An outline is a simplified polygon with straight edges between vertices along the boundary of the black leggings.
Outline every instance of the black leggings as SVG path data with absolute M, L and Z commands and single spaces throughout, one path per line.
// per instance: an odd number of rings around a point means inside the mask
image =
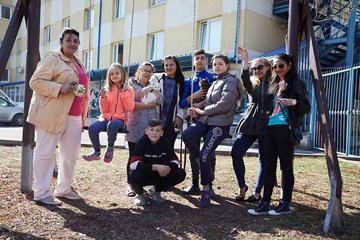
M 290 134 L 289 129 L 287 125 L 272 125 L 267 127 L 267 133 L 264 137 L 264 201 L 270 202 L 273 189 L 276 179 L 277 157 L 280 161 L 280 167 L 282 172 L 283 182 L 283 195 L 282 200 L 290 202 L 292 198 L 292 193 L 294 185 L 293 160 L 294 156 L 294 145 L 290 141 Z
M 168 176 L 162 177 L 155 171 L 147 172 L 143 172 L 136 170 L 131 170 L 129 176 L 129 182 L 134 190 L 137 194 L 143 194 L 143 187 L 145 186 L 154 185 L 155 187 L 155 191 L 159 192 L 164 191 L 171 188 L 177 184 L 183 182 L 186 176 L 185 170 L 179 168 L 175 170 L 171 170 L 171 172 L 167 175 Z

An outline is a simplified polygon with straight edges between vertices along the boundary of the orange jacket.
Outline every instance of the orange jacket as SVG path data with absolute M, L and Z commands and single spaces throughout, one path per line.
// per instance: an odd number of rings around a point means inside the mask
M 126 112 L 132 112 L 135 106 L 135 102 L 134 89 L 130 86 L 126 91 L 122 92 L 116 85 L 112 85 L 111 91 L 106 89 L 106 95 L 100 97 L 100 109 L 101 113 L 100 117 L 102 117 L 109 121 L 114 119 L 119 120 L 126 120 Z

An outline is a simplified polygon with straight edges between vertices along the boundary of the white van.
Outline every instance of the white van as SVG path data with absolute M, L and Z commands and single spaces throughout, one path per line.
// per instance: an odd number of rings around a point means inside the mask
M 24 113 L 23 115 L 24 110 L 23 108 L 19 106 L 8 97 L 4 92 L 0 90 L 0 123 L 8 123 L 19 126 L 23 125 L 24 121 Z

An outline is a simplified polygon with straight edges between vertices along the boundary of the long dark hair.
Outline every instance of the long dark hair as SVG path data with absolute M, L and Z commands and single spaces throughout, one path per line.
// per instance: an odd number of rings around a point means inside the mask
M 164 61 L 170 59 L 174 61 L 176 65 L 176 70 L 174 79 L 180 86 L 179 93 L 181 97 L 183 92 L 184 86 L 185 78 L 182 72 L 178 59 L 173 55 L 168 55 L 164 57 L 162 63 L 163 70 L 165 70 L 164 65 Z
M 285 54 L 279 54 L 274 57 L 274 61 L 275 59 L 279 59 L 285 62 L 289 66 L 290 64 L 290 67 L 288 71 L 285 76 L 286 82 L 288 84 L 292 82 L 297 79 L 298 79 L 297 67 L 296 66 L 294 63 L 294 56 L 289 55 L 284 53 Z M 274 74 L 270 83 L 269 89 L 269 93 L 274 94 L 276 94 L 278 90 L 278 84 L 280 80 L 280 77 L 276 74 Z

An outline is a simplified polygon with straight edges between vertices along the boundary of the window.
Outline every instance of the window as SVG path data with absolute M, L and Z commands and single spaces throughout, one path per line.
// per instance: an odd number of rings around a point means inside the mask
M 9 81 L 9 71 L 6 67 L 4 71 L 4 72 L 0 79 L 0 83 L 2 81 Z
M 123 44 L 121 43 L 115 43 L 117 44 L 113 44 L 113 51 L 112 58 L 112 62 L 117 62 L 123 64 Z
M 121 18 L 125 16 L 125 5 L 126 1 L 124 0 L 115 0 L 114 16 L 114 20 L 115 19 Z
M 92 62 L 92 50 L 88 51 L 87 49 L 85 52 L 84 50 L 83 59 L 84 65 L 87 71 L 88 69 L 88 71 L 91 70 Z
M 201 23 L 200 30 L 200 48 L 204 49 L 207 52 L 211 53 L 218 52 L 220 51 L 221 43 L 221 19 L 215 19 L 217 20 L 212 20 L 205 22 Z
M 45 27 L 44 36 L 44 42 L 45 44 L 49 44 L 51 39 L 51 30 L 50 26 L 46 26 L 48 27 Z
M 164 33 L 162 32 L 161 32 L 154 34 L 150 35 L 149 44 L 149 59 L 151 60 L 155 60 L 159 59 L 163 57 L 164 41 Z
M 25 79 L 23 79 L 24 73 L 23 75 L 24 70 L 23 67 L 19 66 L 21 67 L 17 67 L 16 70 L 16 81 L 21 81 Z
M 11 14 L 11 7 L 6 5 L 0 4 L 1 12 L 1 16 L 0 16 L 2 19 L 6 19 L 10 20 Z
M 70 26 L 70 18 L 67 18 L 63 20 L 63 28 L 69 28 Z
M 21 53 L 22 49 L 22 38 L 18 38 L 20 39 L 17 39 L 16 46 L 16 53 L 19 54 Z
M 85 10 L 85 29 L 89 29 L 94 27 L 94 9 L 93 8 Z
M 150 6 L 155 6 L 166 2 L 166 0 L 150 0 Z

